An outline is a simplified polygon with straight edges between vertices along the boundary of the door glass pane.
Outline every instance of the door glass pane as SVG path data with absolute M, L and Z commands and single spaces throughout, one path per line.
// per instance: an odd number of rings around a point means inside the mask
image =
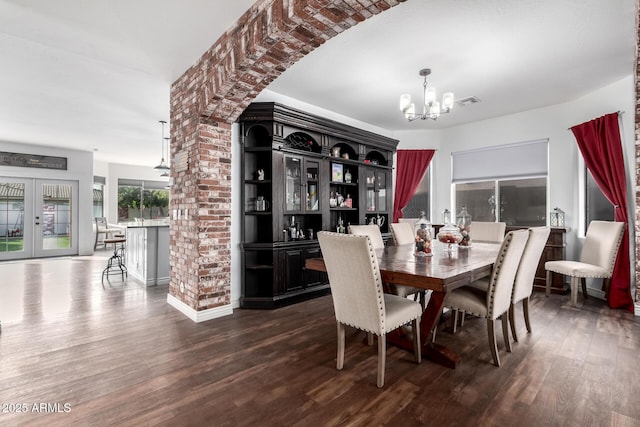
M 43 184 L 42 191 L 43 196 L 42 205 L 42 250 L 59 249 L 67 249 L 71 247 L 71 210 L 72 186 L 63 184 Z
M 301 211 L 301 158 L 285 157 L 285 171 L 286 177 L 285 181 L 286 211 Z
M 131 221 L 141 217 L 141 193 L 142 189 L 140 186 L 128 185 L 118 185 L 118 221 L 121 222 Z
M 93 183 L 93 217 L 104 217 L 104 185 L 100 183 Z
M 168 218 L 169 214 L 168 208 L 169 204 L 169 191 L 165 189 L 149 189 L 151 190 L 144 189 L 144 218 L 159 220 L 158 219 Z
M 0 182 L 0 252 L 15 252 L 24 250 L 24 231 L 25 185 L 21 183 L 14 183 Z
M 468 212 L 474 221 L 496 221 L 496 210 L 501 208 L 496 206 L 495 187 L 495 181 L 485 181 L 487 182 L 461 183 L 455 185 L 456 199 L 456 211 L 453 216 L 460 211 L 462 206 L 466 206 Z

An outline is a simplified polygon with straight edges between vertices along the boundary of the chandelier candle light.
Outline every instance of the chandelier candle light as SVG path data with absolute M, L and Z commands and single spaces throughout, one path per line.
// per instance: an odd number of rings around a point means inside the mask
M 166 172 L 170 169 L 167 165 L 165 161 L 164 155 L 165 151 L 165 146 L 164 127 L 166 123 L 167 122 L 162 120 L 158 122 L 160 122 L 162 126 L 161 152 L 161 160 L 160 164 L 154 167 L 154 170 Z
M 416 114 L 415 108 L 415 104 L 411 102 L 411 98 L 410 94 L 402 94 L 400 97 L 400 109 L 410 122 L 419 119 L 424 120 L 429 119 L 436 120 L 441 114 L 450 113 L 454 102 L 454 94 L 451 92 L 444 93 L 442 99 L 442 103 L 436 101 L 436 90 L 432 87 L 428 87 L 427 78 L 431 73 L 431 69 L 426 68 L 419 71 L 419 75 L 424 77 L 423 90 L 424 90 L 423 99 L 423 110 L 422 114 Z

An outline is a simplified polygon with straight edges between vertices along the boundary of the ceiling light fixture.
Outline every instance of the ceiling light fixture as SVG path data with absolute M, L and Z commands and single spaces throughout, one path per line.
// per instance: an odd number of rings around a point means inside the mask
M 165 137 L 164 139 L 166 142 L 167 166 L 167 169 L 159 176 L 164 177 L 168 177 L 170 176 L 169 171 L 170 171 L 169 160 L 170 160 L 169 151 L 170 138 L 169 137 Z
M 165 154 L 165 146 L 164 127 L 166 123 L 167 122 L 162 120 L 158 122 L 160 122 L 162 126 L 162 138 L 161 143 L 162 141 L 161 152 L 161 160 L 160 164 L 154 167 L 154 170 L 159 171 L 167 171 L 170 169 L 167 165 L 165 161 L 164 152 Z
M 450 92 L 443 93 L 442 103 L 436 101 L 436 90 L 432 87 L 427 88 L 427 78 L 431 73 L 431 69 L 426 68 L 419 71 L 419 75 L 424 77 L 423 90 L 423 110 L 421 114 L 417 114 L 415 110 L 415 104 L 411 102 L 411 98 L 410 94 L 402 94 L 400 97 L 400 109 L 410 122 L 419 119 L 424 120 L 429 119 L 436 120 L 442 114 L 451 112 L 454 102 L 454 94 Z

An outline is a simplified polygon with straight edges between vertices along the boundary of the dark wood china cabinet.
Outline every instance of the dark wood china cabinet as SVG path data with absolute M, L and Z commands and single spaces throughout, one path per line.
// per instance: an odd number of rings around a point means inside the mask
M 389 238 L 389 222 L 392 217 L 392 176 L 393 156 L 399 141 L 275 103 L 252 103 L 239 118 L 240 140 L 242 147 L 241 177 L 242 181 L 242 287 L 241 306 L 248 308 L 274 308 L 329 293 L 329 286 L 325 273 L 307 271 L 304 267 L 306 258 L 321 256 L 316 236 L 317 231 L 345 229 L 351 224 L 378 223 L 384 236 Z

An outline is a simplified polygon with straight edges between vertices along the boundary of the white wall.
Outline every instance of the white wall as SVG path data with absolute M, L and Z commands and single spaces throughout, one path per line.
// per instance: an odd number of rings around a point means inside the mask
M 0 142 L 0 151 L 28 154 L 63 157 L 67 157 L 67 170 L 59 170 L 35 168 L 29 168 L 6 166 L 0 166 L 0 176 L 11 177 L 48 179 L 78 181 L 78 251 L 79 255 L 88 255 L 92 253 L 94 240 L 93 227 L 93 152 L 55 148 L 37 145 L 6 142 Z

